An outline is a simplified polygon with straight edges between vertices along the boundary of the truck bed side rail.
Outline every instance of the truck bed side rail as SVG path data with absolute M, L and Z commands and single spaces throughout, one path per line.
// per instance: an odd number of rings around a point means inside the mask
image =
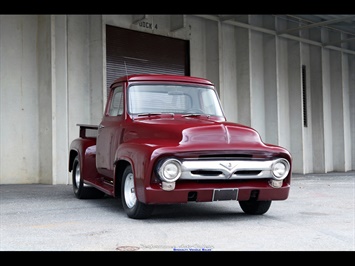
M 76 125 L 80 127 L 79 132 L 79 136 L 82 138 L 95 138 L 97 137 L 98 129 L 98 125 L 80 124 L 78 124 Z

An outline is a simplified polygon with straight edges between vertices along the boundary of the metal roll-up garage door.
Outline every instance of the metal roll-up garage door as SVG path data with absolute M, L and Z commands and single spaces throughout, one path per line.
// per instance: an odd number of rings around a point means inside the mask
M 137 74 L 167 74 L 190 75 L 189 52 L 189 41 L 152 34 L 106 25 L 106 36 L 107 88 L 117 78 L 124 75 Z

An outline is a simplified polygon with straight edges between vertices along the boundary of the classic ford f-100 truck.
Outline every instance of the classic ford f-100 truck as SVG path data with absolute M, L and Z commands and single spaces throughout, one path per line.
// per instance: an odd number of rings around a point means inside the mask
M 72 174 L 72 183 L 75 196 L 80 199 L 102 197 L 106 195 L 121 199 L 124 211 L 129 218 L 142 219 L 150 217 L 155 205 L 195 202 L 208 202 L 229 200 L 238 202 L 243 212 L 247 214 L 265 214 L 269 209 L 272 201 L 287 199 L 290 191 L 292 162 L 291 155 L 286 149 L 279 146 L 264 143 L 256 131 L 247 126 L 227 121 L 214 84 L 205 79 L 187 76 L 147 74 L 126 76 L 116 79 L 110 87 L 107 103 L 101 123 L 97 125 L 78 124 L 80 137 L 71 142 L 69 158 L 69 170 Z

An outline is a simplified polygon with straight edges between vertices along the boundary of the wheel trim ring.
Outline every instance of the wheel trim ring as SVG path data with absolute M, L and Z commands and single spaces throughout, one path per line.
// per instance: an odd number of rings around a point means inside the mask
M 137 200 L 136 197 L 134 190 L 134 176 L 132 173 L 128 174 L 128 175 L 125 180 L 124 189 L 124 196 L 127 207 L 130 208 L 134 207 L 134 204 L 135 206 Z
M 79 164 L 76 164 L 75 171 L 75 182 L 77 189 L 80 185 L 80 168 Z

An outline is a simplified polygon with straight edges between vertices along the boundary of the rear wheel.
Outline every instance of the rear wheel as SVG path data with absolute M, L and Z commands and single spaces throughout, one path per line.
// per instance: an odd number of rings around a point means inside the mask
M 143 219 L 148 218 L 151 214 L 154 208 L 152 205 L 148 205 L 138 201 L 135 191 L 134 180 L 134 175 L 131 166 L 127 166 L 123 174 L 122 180 L 121 191 L 121 197 L 123 208 L 126 213 L 128 217 L 135 219 Z
M 89 185 L 84 184 L 82 175 L 81 174 L 81 169 L 79 156 L 77 155 L 73 162 L 72 179 L 72 183 L 73 189 L 75 196 L 79 199 L 85 199 L 102 198 L 105 194 L 105 193 L 93 187 L 87 186 Z
M 239 201 L 239 204 L 243 211 L 247 214 L 257 215 L 261 215 L 265 213 L 269 210 L 272 201 L 262 201 L 250 200 L 248 201 Z

